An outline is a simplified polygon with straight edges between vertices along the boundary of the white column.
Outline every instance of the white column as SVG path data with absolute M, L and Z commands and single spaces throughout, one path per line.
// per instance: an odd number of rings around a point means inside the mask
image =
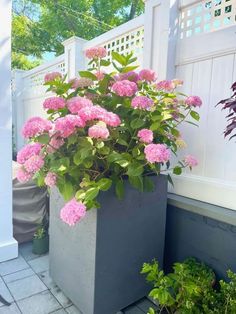
M 1 151 L 0 156 L 0 231 L 0 262 L 17 257 L 18 253 L 18 246 L 16 241 L 13 237 L 12 208 L 12 117 L 11 94 L 11 18 L 12 0 L 5 0 L 0 2 L 0 19 L 2 27 L 0 27 L 0 48 L 1 52 L 0 65 L 0 74 L 1 78 L 0 91 L 0 148 Z
M 175 74 L 175 49 L 177 36 L 178 24 L 178 0 L 146 0 L 145 7 L 144 37 L 144 67 L 152 69 L 156 71 L 159 81 L 167 78 L 174 78 Z
M 68 79 L 74 78 L 74 77 L 78 76 L 78 71 L 83 70 L 84 70 L 85 66 L 85 58 L 83 50 L 83 46 L 86 41 L 84 39 L 74 36 L 61 43 L 64 45 L 65 57 L 65 70 L 68 76 Z

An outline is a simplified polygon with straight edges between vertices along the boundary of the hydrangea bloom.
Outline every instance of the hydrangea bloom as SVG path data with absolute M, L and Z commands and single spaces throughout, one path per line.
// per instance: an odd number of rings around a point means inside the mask
M 89 86 L 93 85 L 93 81 L 92 80 L 88 78 L 83 77 L 81 78 L 74 78 L 69 80 L 69 83 L 71 83 L 71 88 L 73 89 L 89 87 Z
M 48 146 L 47 147 L 47 151 L 48 153 L 52 153 L 54 152 L 61 147 L 65 143 L 64 139 L 54 135 L 51 139 Z
M 44 160 L 42 156 L 35 155 L 31 157 L 24 163 L 24 166 L 25 170 L 29 173 L 34 173 L 40 170 L 44 165 Z
M 170 80 L 164 80 L 162 81 L 161 81 L 156 84 L 156 88 L 159 90 L 172 91 L 174 89 L 175 89 L 176 86 L 174 82 Z
M 62 74 L 58 72 L 50 72 L 52 73 L 47 73 L 44 78 L 44 81 L 47 82 L 52 81 L 56 79 L 60 79 L 62 78 Z
M 202 101 L 200 97 L 196 96 L 189 96 L 185 101 L 186 104 L 191 107 L 201 107 L 202 103 Z
M 47 98 L 44 102 L 43 105 L 44 109 L 49 109 L 56 110 L 64 108 L 66 103 L 65 102 L 64 98 L 60 97 L 49 97 L 51 98 Z
M 105 139 L 109 137 L 109 129 L 108 131 L 107 127 L 99 125 L 95 125 L 93 126 L 88 129 L 88 133 L 89 137 L 93 138 L 97 138 L 98 140 L 98 138 Z
M 55 129 L 56 133 L 58 131 L 61 137 L 66 138 L 68 137 L 75 132 L 75 128 L 78 127 L 83 127 L 85 126 L 85 122 L 79 117 L 81 116 L 68 114 L 64 117 L 58 118 L 55 123 Z
M 118 81 L 113 84 L 112 89 L 113 92 L 120 96 L 125 96 L 130 97 L 134 95 L 137 91 L 138 89 L 136 83 L 132 82 L 128 80 L 121 80 L 123 81 Z
M 198 165 L 198 161 L 194 156 L 190 155 L 186 155 L 184 159 L 184 162 L 187 163 L 185 164 L 191 168 Z
M 148 69 L 142 69 L 139 73 L 139 79 L 142 80 L 149 82 L 152 82 L 156 80 L 156 76 L 155 71 Z
M 65 204 L 65 205 L 61 210 L 60 214 L 60 218 L 66 223 L 71 226 L 73 226 L 85 216 L 86 212 L 86 207 L 83 203 L 79 202 L 74 198 L 72 200 Z
M 51 130 L 53 125 L 52 124 L 51 122 L 47 120 L 40 117 L 33 117 L 28 120 L 23 127 L 22 131 L 22 135 L 26 138 L 35 137 L 33 136 L 39 135 L 43 133 L 47 132 Z
M 55 186 L 57 179 L 57 178 L 56 174 L 52 172 L 48 172 L 44 180 L 45 184 L 50 187 L 51 187 Z
M 147 129 L 143 129 L 139 130 L 138 134 L 137 134 L 140 139 L 141 142 L 149 144 L 150 143 L 153 141 L 153 132 L 151 130 Z
M 42 147 L 43 146 L 39 143 L 31 143 L 26 145 L 18 152 L 17 157 L 17 162 L 20 164 L 24 164 L 26 160 L 27 160 L 31 157 L 35 155 L 39 155 Z
M 117 78 L 117 80 L 128 80 L 132 82 L 136 82 L 135 83 L 139 80 L 139 76 L 136 72 L 132 71 L 129 72 L 125 73 L 123 73 L 119 74 Z
M 28 173 L 24 168 L 25 167 L 22 167 L 18 169 L 17 170 L 16 176 L 19 182 L 23 183 L 28 181 L 32 178 L 33 174 L 32 173 Z
M 85 52 L 86 57 L 90 59 L 102 58 L 106 57 L 107 53 L 106 49 L 103 47 L 91 47 L 93 48 L 88 48 Z
M 80 109 L 84 108 L 85 107 L 91 107 L 93 105 L 92 101 L 84 97 L 77 96 L 72 98 L 67 101 L 67 106 L 71 113 L 78 113 Z
M 153 100 L 146 96 L 137 96 L 132 99 L 131 106 L 136 109 L 141 109 L 150 110 L 150 109 L 153 105 Z
M 160 162 L 161 163 L 167 162 L 170 158 L 170 152 L 164 144 L 150 144 L 146 146 L 144 150 L 146 158 L 150 163 Z
M 103 71 L 97 71 L 95 74 L 95 75 L 97 78 L 97 80 L 103 80 L 103 78 L 104 78 L 106 73 Z

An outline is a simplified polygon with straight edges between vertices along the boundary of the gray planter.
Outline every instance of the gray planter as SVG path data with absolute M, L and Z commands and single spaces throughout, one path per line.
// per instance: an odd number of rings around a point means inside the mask
M 113 191 L 103 192 L 100 198 L 101 208 L 97 210 L 90 210 L 84 219 L 74 227 L 70 227 L 61 221 L 59 217 L 59 212 L 64 203 L 57 190 L 52 191 L 50 206 L 50 273 L 54 281 L 79 309 L 85 314 L 113 314 L 143 297 L 147 294 L 150 289 L 140 271 L 143 263 L 156 258 L 162 267 L 165 233 L 167 190 L 167 181 L 165 175 L 151 178 L 155 181 L 156 187 L 155 192 L 141 193 L 134 189 L 126 181 L 125 200 L 118 201 Z

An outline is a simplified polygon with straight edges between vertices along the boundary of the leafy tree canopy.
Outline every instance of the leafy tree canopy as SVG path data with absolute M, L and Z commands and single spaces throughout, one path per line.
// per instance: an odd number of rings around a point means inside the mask
M 13 8 L 12 61 L 13 68 L 28 69 L 37 65 L 43 58 L 45 53 L 53 53 L 57 56 L 63 52 L 62 41 L 74 35 L 89 40 L 141 14 L 144 9 L 144 0 L 48 0 L 13 0 Z M 34 61 L 31 60 L 34 56 Z

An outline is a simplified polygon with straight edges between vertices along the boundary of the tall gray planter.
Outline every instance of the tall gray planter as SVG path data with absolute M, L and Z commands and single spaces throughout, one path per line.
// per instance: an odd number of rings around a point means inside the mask
M 155 258 L 159 261 L 161 268 L 163 259 L 166 216 L 167 190 L 167 181 L 165 176 L 152 177 L 155 182 L 156 187 L 154 192 L 141 193 L 134 189 L 126 181 L 125 197 L 123 201 L 118 201 L 113 191 L 103 192 L 100 198 L 101 209 L 87 211 L 86 217 L 73 228 L 60 221 L 59 212 L 64 203 L 62 198 L 56 190 L 52 191 L 50 206 L 50 273 L 54 281 L 79 309 L 85 314 L 114 314 L 118 311 L 145 296 L 150 289 L 140 272 L 143 262 L 147 262 Z

